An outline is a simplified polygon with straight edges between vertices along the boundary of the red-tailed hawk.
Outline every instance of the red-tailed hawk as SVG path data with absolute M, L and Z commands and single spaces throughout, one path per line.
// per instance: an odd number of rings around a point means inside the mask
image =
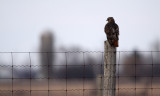
M 109 43 L 112 47 L 118 47 L 119 33 L 119 28 L 117 24 L 115 22 L 113 17 L 108 17 L 106 21 L 108 21 L 108 22 L 105 26 L 104 30 L 107 36 L 107 39 Z

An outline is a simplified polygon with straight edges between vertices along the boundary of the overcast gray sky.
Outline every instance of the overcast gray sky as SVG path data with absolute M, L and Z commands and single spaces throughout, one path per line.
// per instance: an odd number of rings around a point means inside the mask
M 150 50 L 150 46 L 156 39 L 160 38 L 160 0 L 99 0 L 0 0 L 0 52 L 7 51 L 34 51 L 39 48 L 40 36 L 43 30 L 48 29 L 53 30 L 55 36 L 57 48 L 61 46 L 71 47 L 72 45 L 81 47 L 85 50 L 91 50 L 89 51 L 99 50 L 99 51 L 103 50 L 103 42 L 106 38 L 104 31 L 104 27 L 106 23 L 106 19 L 111 16 L 115 18 L 116 23 L 120 26 L 120 46 L 117 50 L 132 50 L 135 48 L 142 50 Z

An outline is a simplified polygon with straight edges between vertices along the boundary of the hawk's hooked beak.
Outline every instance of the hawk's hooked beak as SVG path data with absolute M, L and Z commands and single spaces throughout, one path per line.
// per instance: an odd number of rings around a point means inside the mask
M 109 21 L 109 19 L 105 20 L 108 21 Z
M 106 21 L 109 21 L 111 19 L 109 18 L 108 17 Z

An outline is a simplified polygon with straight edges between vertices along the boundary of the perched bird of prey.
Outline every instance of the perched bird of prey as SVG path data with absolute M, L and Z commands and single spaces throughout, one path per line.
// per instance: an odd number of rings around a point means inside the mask
M 106 21 L 108 21 L 108 22 L 105 26 L 104 30 L 107 36 L 107 39 L 109 43 L 112 47 L 118 47 L 119 33 L 119 28 L 117 24 L 116 25 L 115 21 L 113 17 L 108 17 Z

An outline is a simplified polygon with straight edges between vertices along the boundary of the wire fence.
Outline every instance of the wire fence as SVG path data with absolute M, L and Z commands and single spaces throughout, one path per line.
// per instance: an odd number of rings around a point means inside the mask
M 104 52 L 98 51 L 72 51 L 68 52 L 0 52 L 0 96 L 103 96 L 103 81 L 105 77 L 103 76 L 104 72 Z M 117 51 L 116 76 L 116 83 L 116 89 L 106 89 L 109 90 L 116 90 L 116 96 L 159 96 L 160 94 L 160 51 Z

